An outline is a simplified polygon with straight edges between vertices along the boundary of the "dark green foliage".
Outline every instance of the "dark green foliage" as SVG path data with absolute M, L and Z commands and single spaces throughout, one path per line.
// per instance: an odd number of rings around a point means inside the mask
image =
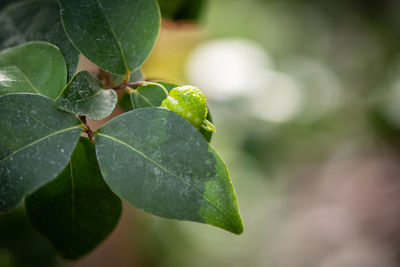
M 162 100 L 166 98 L 167 96 L 165 92 L 164 92 L 162 88 L 156 85 L 147 85 L 139 87 L 130 94 L 131 101 L 132 105 L 135 109 L 147 107 L 157 107 L 161 105 Z
M 200 222 L 216 226 L 239 235 L 243 228 L 235 193 L 225 163 L 209 144 L 211 133 L 197 129 L 177 113 L 159 107 L 170 91 L 178 85 L 159 81 L 145 86 L 139 68 L 148 56 L 156 40 L 160 27 L 160 14 L 156 0 L 107 1 L 103 0 L 60 0 L 60 4 L 51 0 L 34 0 L 13 2 L 0 12 L 0 48 L 6 48 L 0 52 L 0 212 L 11 211 L 24 197 L 26 211 L 32 225 L 51 242 L 62 258 L 77 259 L 90 252 L 113 231 L 120 217 L 122 209 L 120 197 L 138 208 L 162 217 Z M 99 79 L 87 71 L 76 72 L 78 51 L 105 70 Z M 90 129 L 87 119 L 102 120 L 110 115 L 117 103 L 125 111 L 134 109 L 113 119 L 96 131 Z M 34 267 L 37 262 L 27 254 Z M 80 137 L 83 131 L 89 138 Z
M 233 188 L 226 167 L 219 157 L 194 127 L 186 120 L 175 113 L 165 109 L 157 108 L 144 108 L 128 112 L 112 120 L 100 129 L 96 138 L 96 150 L 100 168 L 105 180 L 115 193 L 136 207 L 163 217 L 208 223 L 238 234 L 242 232 L 242 225 Z
M 56 98 L 55 102 L 58 108 L 76 114 L 88 116 L 90 118 L 96 120 L 100 120 L 110 115 L 115 107 L 117 100 L 117 95 L 114 90 L 108 89 L 109 90 L 104 90 L 103 84 L 95 77 L 86 71 L 81 71 L 74 76 L 73 78 L 63 90 L 60 95 Z
M 65 58 L 68 69 L 68 80 L 70 80 L 76 71 L 79 59 L 79 52 L 73 46 L 67 37 L 64 31 L 59 14 L 60 10 L 57 0 L 29 0 L 25 1 L 18 1 L 8 6 L 0 12 L 0 50 L 12 46 L 35 40 L 46 41 L 58 46 Z
M 129 1 L 117 0 L 112 1 L 104 0 L 60 0 L 62 9 L 61 16 L 67 34 L 72 41 L 76 48 L 88 58 L 102 68 L 112 73 L 124 75 L 127 71 L 133 71 L 139 68 L 148 56 L 156 40 L 160 26 L 160 14 L 155 0 L 133 0 Z
M 200 16 L 202 10 L 206 3 L 206 0 L 159 0 L 160 7 L 163 17 L 174 20 L 189 20 L 193 21 L 197 20 Z
M 35 41 L 26 43 L 13 47 L 7 49 L 0 52 L 0 74 L 2 78 L 0 80 L 0 96 L 7 93 L 28 92 L 42 94 L 54 99 L 65 85 L 66 81 L 67 72 L 64 58 L 57 47 L 48 43 Z
M 72 115 L 59 110 L 54 106 L 52 100 L 43 96 L 32 94 L 9 94 L 0 97 L 0 129 L 1 129 L 0 140 L 0 211 L 6 211 L 15 207 L 24 196 L 35 190 L 57 176 L 64 168 L 68 162 L 81 131 L 79 127 L 79 121 Z
M 50 243 L 33 228 L 25 214 L 24 210 L 20 207 L 8 213 L 0 215 L 0 266 L 5 267 L 57 267 L 56 255 L 55 252 Z
M 113 194 L 104 182 L 97 163 L 94 146 L 87 138 L 81 138 L 73 153 L 70 161 L 62 173 L 54 180 L 27 197 L 25 201 L 26 212 L 31 223 L 46 237 L 51 241 L 62 256 L 69 259 L 76 259 L 86 254 L 96 247 L 115 227 L 120 217 L 122 209 L 121 200 Z

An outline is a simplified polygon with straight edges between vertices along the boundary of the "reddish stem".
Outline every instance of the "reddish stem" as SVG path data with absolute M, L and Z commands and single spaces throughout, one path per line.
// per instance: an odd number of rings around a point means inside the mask
M 89 140 L 93 143 L 94 143 L 94 139 L 93 136 L 94 138 L 93 132 L 87 123 L 86 116 L 80 115 L 78 115 L 79 118 L 85 126 L 86 127 L 86 131 L 85 132 L 87 133 Z

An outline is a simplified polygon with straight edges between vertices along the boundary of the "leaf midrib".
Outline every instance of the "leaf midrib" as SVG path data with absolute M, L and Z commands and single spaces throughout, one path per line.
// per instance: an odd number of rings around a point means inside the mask
M 122 39 L 125 35 L 127 31 L 130 27 L 132 23 L 133 22 L 134 22 L 136 18 L 136 14 L 140 4 L 139 0 L 137 3 L 136 1 L 136 6 L 134 11 L 131 13 L 131 17 L 130 21 L 126 24 L 125 28 L 122 32 L 120 36 L 121 38 Z
M 151 107 L 155 107 L 155 105 L 153 105 L 149 99 L 141 94 L 136 92 L 131 93 L 134 94 L 138 95 L 138 97 L 142 98 L 144 101 L 148 103 Z
M 19 152 L 44 140 L 53 136 L 61 133 L 66 132 L 73 129 L 77 129 L 81 126 L 77 125 L 75 126 L 56 131 L 50 134 L 40 138 L 14 151 L 2 159 L 0 159 L 0 162 L 6 160 L 15 154 Z
M 176 177 L 182 182 L 188 186 L 191 186 L 185 180 L 181 179 L 181 177 L 173 172 L 167 169 L 159 163 L 148 156 L 143 152 L 139 150 L 138 150 L 126 143 L 112 136 L 108 135 L 98 132 L 97 134 L 106 138 L 108 138 L 127 147 L 145 158 L 166 172 Z M 206 197 L 201 193 L 197 190 L 195 190 L 196 193 L 204 199 L 210 204 L 217 210 L 226 217 L 229 222 L 234 226 L 235 222 L 232 220 L 230 216 L 218 207 L 218 205 Z
M 108 25 L 112 34 L 114 37 L 118 45 L 124 65 L 126 71 L 130 70 L 129 69 L 128 65 L 127 65 L 125 53 L 122 47 L 122 45 L 115 32 L 101 4 L 99 0 L 96 0 L 96 2 L 103 15 L 104 15 L 105 21 Z

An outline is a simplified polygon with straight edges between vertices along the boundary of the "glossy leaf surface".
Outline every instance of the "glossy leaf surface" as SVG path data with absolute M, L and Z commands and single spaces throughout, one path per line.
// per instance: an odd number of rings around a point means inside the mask
M 61 94 L 55 100 L 56 105 L 61 109 L 75 114 L 84 115 L 94 120 L 100 120 L 110 115 L 114 108 L 117 102 L 117 95 L 114 90 L 110 89 L 104 90 L 101 82 L 95 77 L 87 71 L 81 71 L 75 75 L 63 90 Z
M 47 41 L 57 46 L 60 50 L 65 58 L 68 69 L 68 81 L 72 78 L 76 70 L 79 60 L 79 52 L 73 46 L 65 34 L 60 17 L 60 10 L 58 2 L 54 0 L 29 0 L 12 3 L 0 12 L 0 50 L 9 47 L 35 40 Z
M 70 161 L 62 173 L 54 180 L 39 189 L 25 199 L 25 206 L 28 217 L 35 228 L 52 242 L 54 246 L 64 258 L 73 259 L 79 258 L 92 250 L 112 232 L 116 225 L 120 217 L 122 210 L 121 200 L 111 191 L 102 178 L 97 162 L 94 145 L 86 138 L 81 137 L 73 153 Z
M 54 99 L 60 92 L 66 83 L 67 71 L 64 58 L 58 48 L 48 43 L 44 42 L 35 41 L 26 43 L 0 51 L 0 95 L 9 93 L 26 92 L 41 94 Z
M 9 94 L 0 97 L 0 211 L 8 211 L 27 195 L 54 178 L 62 171 L 68 162 L 81 132 L 80 123 L 75 116 L 57 109 L 51 99 L 40 95 L 30 94 Z
M 144 108 L 128 112 L 112 120 L 98 130 L 96 138 L 96 152 L 100 168 L 106 182 L 116 194 L 138 208 L 159 216 L 176 219 L 201 222 L 217 226 L 237 234 L 241 233 L 243 227 L 238 208 L 236 198 L 227 169 L 219 156 L 194 127 L 182 117 L 171 111 L 159 108 Z
M 77 49 L 93 62 L 102 68 L 112 73 L 125 75 L 127 71 L 133 71 L 140 67 L 148 56 L 154 45 L 160 28 L 160 14 L 156 0 L 116 0 L 112 1 L 106 0 L 60 0 L 61 4 L 61 15 L 65 28 L 67 34 L 74 44 Z

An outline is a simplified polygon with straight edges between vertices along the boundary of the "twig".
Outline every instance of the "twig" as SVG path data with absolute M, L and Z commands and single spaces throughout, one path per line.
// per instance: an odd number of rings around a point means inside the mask
M 130 87 L 135 88 L 139 87 L 143 85 L 144 81 L 140 81 L 136 82 L 125 83 L 112 87 L 112 89 L 116 90 L 125 89 L 126 87 Z
M 85 132 L 87 133 L 89 140 L 93 143 L 94 143 L 93 134 L 93 132 L 87 123 L 86 116 L 80 115 L 78 115 L 78 117 L 82 122 L 86 128 L 86 131 Z

